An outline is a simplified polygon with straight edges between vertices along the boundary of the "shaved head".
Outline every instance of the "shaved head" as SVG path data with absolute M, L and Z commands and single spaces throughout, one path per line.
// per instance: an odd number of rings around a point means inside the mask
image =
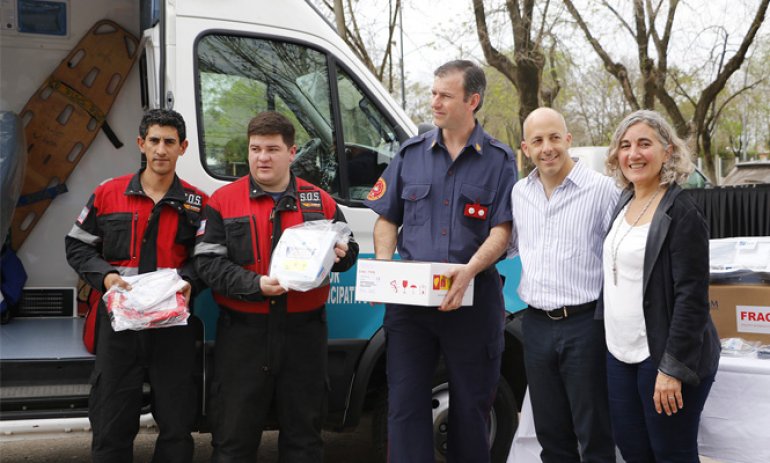
M 551 108 L 545 107 L 540 107 L 531 112 L 524 121 L 522 137 L 526 141 L 527 137 L 528 128 L 534 123 L 548 120 L 557 119 L 564 133 L 568 132 L 565 120 L 561 113 Z

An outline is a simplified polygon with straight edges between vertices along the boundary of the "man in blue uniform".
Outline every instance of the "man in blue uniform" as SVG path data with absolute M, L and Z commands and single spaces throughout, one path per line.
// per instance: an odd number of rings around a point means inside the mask
M 388 432 L 389 462 L 434 462 L 431 397 L 433 376 L 440 353 L 445 360 L 450 388 L 450 402 L 447 462 L 489 462 L 489 416 L 499 378 L 501 355 L 504 348 L 503 330 L 504 314 L 501 279 L 494 265 L 504 253 L 511 233 L 510 192 L 516 178 L 513 154 L 509 147 L 489 136 L 475 120 L 475 114 L 482 105 L 486 81 L 483 71 L 471 62 L 458 60 L 444 64 L 435 71 L 431 105 L 436 129 L 407 141 L 368 195 L 365 204 L 380 215 L 374 227 L 375 254 L 378 259 L 391 259 L 397 246 L 401 259 L 456 263 L 463 265 L 451 273 L 452 286 L 440 306 L 431 308 L 391 304 L 387 306 L 384 324 L 387 340 L 387 368 L 389 395 Z M 472 278 L 475 284 L 473 305 L 461 307 L 461 300 Z

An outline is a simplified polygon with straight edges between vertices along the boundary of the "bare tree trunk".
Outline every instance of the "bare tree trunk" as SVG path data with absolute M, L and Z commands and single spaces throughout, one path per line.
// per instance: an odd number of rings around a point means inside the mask
M 345 21 L 343 4 L 343 0 L 334 0 L 334 10 L 338 35 L 345 41 L 347 41 L 347 30 Z
M 712 139 L 711 134 L 708 130 L 704 130 L 701 134 L 700 139 L 700 143 L 704 159 L 705 173 L 715 184 L 717 183 L 714 156 L 712 152 Z
M 487 62 L 503 74 L 515 86 L 520 104 L 518 113 L 519 121 L 519 128 L 523 134 L 523 124 L 527 116 L 541 105 L 541 99 L 542 76 L 545 63 L 545 59 L 542 49 L 542 28 L 536 36 L 532 38 L 532 18 L 535 0 L 506 0 L 506 6 L 511 23 L 514 42 L 514 55 L 513 60 L 498 50 L 492 45 L 486 23 L 486 15 L 483 0 L 473 0 L 473 6 L 479 40 Z M 560 88 L 557 79 L 555 87 L 546 93 L 551 97 L 546 101 L 551 105 Z M 532 169 L 531 164 L 525 164 L 523 170 L 525 175 Z M 548 1 L 544 6 L 547 10 Z

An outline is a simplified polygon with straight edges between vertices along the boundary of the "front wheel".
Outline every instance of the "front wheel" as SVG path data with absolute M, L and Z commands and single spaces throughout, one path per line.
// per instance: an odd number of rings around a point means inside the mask
M 493 407 L 490 413 L 490 446 L 491 462 L 496 463 L 502 463 L 506 462 L 514 434 L 518 424 L 518 408 L 515 397 L 507 381 L 501 376 L 499 383 Z M 433 419 L 434 452 L 437 462 L 446 462 L 449 422 L 449 385 L 447 381 L 446 372 L 441 370 L 435 375 L 432 397 Z M 383 387 L 376 401 L 372 419 L 373 446 L 377 462 L 385 462 L 387 458 L 387 390 Z

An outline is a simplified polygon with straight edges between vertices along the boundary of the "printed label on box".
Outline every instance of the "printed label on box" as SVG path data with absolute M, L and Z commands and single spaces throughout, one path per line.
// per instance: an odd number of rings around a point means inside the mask
M 451 278 L 447 277 L 446 273 L 458 264 L 407 261 L 393 260 L 382 261 L 366 259 L 359 259 L 357 266 L 356 300 L 362 302 L 373 302 L 425 306 L 437 306 L 441 304 L 452 284 Z M 473 281 L 471 281 L 462 299 L 462 306 L 469 306 L 473 304 Z
M 736 305 L 736 324 L 738 332 L 770 334 L 770 307 L 766 306 L 750 306 Z

